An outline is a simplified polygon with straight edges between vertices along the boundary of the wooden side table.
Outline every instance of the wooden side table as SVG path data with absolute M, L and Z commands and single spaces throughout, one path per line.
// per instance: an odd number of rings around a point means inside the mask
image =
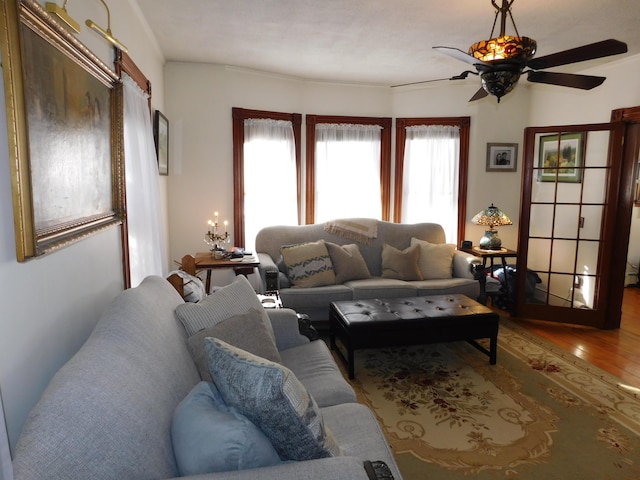
M 507 258 L 517 258 L 517 251 L 504 248 L 497 250 L 485 250 L 478 247 L 473 247 L 469 248 L 460 248 L 461 251 L 468 253 L 481 258 L 483 263 L 483 268 L 487 268 L 487 260 L 490 260 L 491 277 L 496 278 L 493 272 L 494 262 L 495 258 L 500 258 L 503 268 L 505 295 L 507 299 L 511 299 L 511 294 L 509 284 L 507 277 Z M 483 300 L 482 304 L 486 302 L 486 292 L 483 292 Z
M 215 269 L 233 269 L 236 275 L 247 275 L 254 272 L 254 268 L 260 264 L 256 257 L 246 257 L 237 261 L 229 259 L 214 259 L 211 252 L 199 252 L 195 254 L 195 259 L 189 255 L 183 257 L 182 261 L 183 269 L 188 273 L 192 273 L 183 267 L 189 264 L 189 257 L 194 260 L 195 266 L 194 270 L 207 270 L 205 284 L 206 293 L 209 293 L 211 284 L 211 271 Z

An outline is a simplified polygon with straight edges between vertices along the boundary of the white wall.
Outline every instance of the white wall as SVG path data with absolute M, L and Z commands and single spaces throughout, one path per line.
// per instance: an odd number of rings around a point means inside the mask
M 207 220 L 215 209 L 231 221 L 233 211 L 232 138 L 231 107 L 238 107 L 296 113 L 404 117 L 471 116 L 471 124 L 466 237 L 475 242 L 482 236 L 483 229 L 468 222 L 475 213 L 493 202 L 504 210 L 514 221 L 514 226 L 499 228 L 505 246 L 517 249 L 521 186 L 523 131 L 526 126 L 608 121 L 612 109 L 640 104 L 640 86 L 632 81 L 640 67 L 640 56 L 613 61 L 585 73 L 608 76 L 603 86 L 588 92 L 568 88 L 530 84 L 523 78 L 518 86 L 498 104 L 494 98 L 467 102 L 479 87 L 478 78 L 396 89 L 313 82 L 230 67 L 170 62 L 166 65 L 167 110 L 173 122 L 173 154 L 175 168 L 170 179 L 171 259 L 178 260 L 185 254 L 204 250 L 202 239 Z M 517 172 L 486 172 L 486 143 L 518 143 Z M 640 260 L 640 245 L 632 257 Z M 265 215 L 269 215 L 269 206 L 265 204 Z M 222 284 L 229 278 L 220 277 Z
M 172 156 L 173 168 L 169 181 L 171 259 L 178 261 L 185 254 L 206 250 L 203 238 L 207 221 L 215 210 L 221 213 L 220 220 L 233 219 L 232 128 L 231 107 L 309 114 L 403 117 L 471 116 L 471 123 L 468 219 L 492 202 L 504 209 L 514 219 L 515 227 L 504 227 L 500 232 L 505 246 L 516 248 L 519 204 L 521 151 L 519 151 L 517 172 L 486 172 L 486 142 L 522 143 L 524 115 L 528 108 L 526 89 L 503 99 L 499 105 L 493 100 L 469 103 L 468 99 L 478 90 L 478 82 L 446 83 L 439 88 L 427 87 L 403 89 L 314 82 L 228 67 L 199 64 L 168 62 L 165 69 L 167 96 L 167 111 L 172 124 Z M 477 242 L 485 230 L 468 222 L 466 237 Z M 218 274 L 215 280 L 221 284 L 228 282 L 232 273 Z M 265 202 L 265 215 L 269 215 L 269 208 L 278 208 Z
M 54 374 L 82 345 L 104 308 L 123 288 L 119 228 L 112 228 L 49 255 L 21 263 L 16 262 L 6 122 L 5 115 L 0 115 L 0 286 L 0 302 L 2 309 L 0 320 L 0 389 L 10 443 L 13 449 L 25 418 Z M 129 0 L 111 0 L 109 4 L 114 35 L 129 47 L 129 53 L 152 82 L 154 89 L 153 103 L 156 108 L 164 108 L 163 58 Z M 79 39 L 109 66 L 113 61 L 113 51 L 110 45 L 84 26 L 84 20 L 90 18 L 100 25 L 106 27 L 106 12 L 100 2 L 69 2 L 68 11 L 83 27 Z M 162 179 L 163 187 L 166 191 L 166 180 Z
M 573 89 L 541 85 L 532 90 L 531 107 L 529 112 L 528 125 L 536 126 L 610 122 L 611 111 L 615 109 L 640 106 L 640 83 L 635 80 L 640 74 L 640 55 L 621 57 L 603 65 L 579 72 L 590 75 L 606 76 L 607 80 L 599 87 L 587 92 Z M 640 207 L 633 207 L 631 230 L 628 254 L 628 261 L 637 267 L 640 262 Z M 635 283 L 637 277 L 627 277 L 627 283 Z
M 229 220 L 229 229 L 233 232 L 232 107 L 307 114 L 319 114 L 387 116 L 391 113 L 387 89 L 357 85 L 340 85 L 311 82 L 223 66 L 168 62 L 165 69 L 165 79 L 167 91 L 167 112 L 172 124 L 171 153 L 174 167 L 169 178 L 170 254 L 170 258 L 177 261 L 184 255 L 207 250 L 203 240 L 207 225 L 215 210 L 220 213 L 220 221 Z M 214 272 L 214 284 L 225 284 L 233 277 L 232 272 Z M 278 207 L 265 202 L 264 216 L 269 216 L 270 209 Z

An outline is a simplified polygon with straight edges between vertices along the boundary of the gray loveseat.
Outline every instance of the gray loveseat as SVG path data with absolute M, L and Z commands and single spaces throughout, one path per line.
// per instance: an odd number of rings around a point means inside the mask
M 16 480 L 58 479 L 71 480 L 134 480 L 175 478 L 179 475 L 172 442 L 172 421 L 176 408 L 196 385 L 202 385 L 198 371 L 186 345 L 187 333 L 176 317 L 175 310 L 184 301 L 167 281 L 159 277 L 147 277 L 139 287 L 125 291 L 117 297 L 101 318 L 89 338 L 77 353 L 53 378 L 27 420 L 16 447 L 13 463 Z M 366 407 L 355 402 L 355 394 L 340 373 L 323 341 L 311 342 L 299 333 L 296 312 L 283 309 L 268 312 L 282 363 L 289 367 L 316 400 L 324 420 L 342 450 L 344 455 L 314 460 L 287 462 L 269 467 L 200 475 L 197 479 L 346 479 L 368 479 L 363 463 L 366 459 L 386 461 L 397 480 L 401 478 L 387 443 L 372 412 Z
M 328 322 L 329 305 L 333 301 L 452 294 L 463 294 L 474 299 L 479 298 L 483 287 L 478 279 L 485 279 L 480 273 L 479 258 L 452 248 L 451 273 L 447 278 L 433 278 L 407 281 L 395 278 L 383 278 L 382 248 L 387 244 L 400 250 L 410 247 L 413 238 L 433 244 L 445 245 L 445 235 L 441 225 L 432 223 L 400 224 L 382 221 L 375 221 L 375 237 L 363 242 L 328 231 L 325 224 L 316 224 L 296 226 L 272 226 L 264 228 L 257 234 L 255 244 L 260 263 L 259 270 L 263 286 L 269 285 L 269 275 L 277 276 L 277 287 L 284 306 L 308 315 L 315 325 L 322 329 Z M 287 267 L 282 260 L 281 250 L 282 246 L 315 242 L 320 240 L 340 245 L 357 244 L 371 276 L 331 285 L 308 287 L 292 286 L 287 271 Z M 359 224 L 365 222 L 371 223 L 371 219 L 345 219 L 340 222 Z

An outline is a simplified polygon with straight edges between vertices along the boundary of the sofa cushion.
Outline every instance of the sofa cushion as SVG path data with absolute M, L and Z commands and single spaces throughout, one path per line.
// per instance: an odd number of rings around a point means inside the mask
M 326 344 L 323 340 L 316 340 L 309 343 L 281 351 L 282 364 L 291 370 L 298 380 L 302 383 L 320 408 L 337 404 L 358 402 L 353 389 L 345 379 L 340 370 Z
M 200 373 L 202 379 L 209 382 L 213 381 L 209 369 L 203 340 L 207 337 L 218 338 L 232 345 L 274 362 L 281 363 L 281 358 L 276 346 L 267 329 L 262 318 L 262 312 L 252 308 L 245 314 L 237 315 L 222 321 L 210 328 L 202 330 L 187 339 L 187 345 Z
M 418 262 L 420 251 L 417 245 L 410 246 L 403 250 L 398 249 L 385 243 L 382 252 L 382 278 L 396 279 L 408 281 L 424 279 L 418 266 Z
M 362 279 L 371 277 L 369 270 L 357 244 L 340 245 L 330 242 L 326 242 L 326 247 L 330 256 L 335 274 L 335 283 L 340 284 L 350 280 Z
M 284 245 L 280 250 L 287 269 L 287 275 L 293 287 L 312 287 L 335 284 L 335 275 L 329 254 L 326 246 L 324 240 L 293 245 Z
M 330 431 L 326 428 L 320 411 L 316 403 L 293 373 L 287 368 L 251 354 L 214 338 L 206 338 L 205 343 L 210 369 L 220 392 L 226 403 L 233 406 L 241 413 L 246 416 L 265 433 L 282 459 L 301 461 L 339 455 L 341 452 Z
M 180 403 L 175 410 L 171 427 L 171 438 L 180 476 L 263 467 L 279 464 L 281 460 L 268 438 L 249 419 L 237 412 L 235 408 L 226 405 L 214 384 L 200 381 Z
M 187 303 L 179 305 L 175 310 L 176 315 L 185 328 L 189 337 L 204 329 L 212 327 L 218 323 L 233 316 L 247 313 L 252 308 L 261 312 L 263 321 L 271 337 L 275 343 L 275 337 L 268 316 L 249 281 L 242 275 L 238 275 L 231 284 L 226 286 L 207 296 L 200 302 L 196 304 Z
M 400 280 L 377 277 L 373 277 L 369 279 L 355 280 L 347 282 L 345 286 L 349 287 L 352 291 L 352 299 L 356 300 L 376 298 L 395 298 L 416 296 L 418 292 L 416 282 L 408 282 Z
M 458 278 L 454 277 L 449 279 L 435 279 L 411 282 L 417 289 L 417 296 L 435 295 L 462 294 L 472 298 L 477 298 L 480 294 L 480 285 L 478 281 L 466 278 Z
M 420 252 L 418 261 L 418 265 L 424 279 L 443 279 L 452 278 L 452 269 L 453 257 L 457 246 L 450 244 L 435 244 L 415 238 L 411 238 L 411 246 L 418 245 Z

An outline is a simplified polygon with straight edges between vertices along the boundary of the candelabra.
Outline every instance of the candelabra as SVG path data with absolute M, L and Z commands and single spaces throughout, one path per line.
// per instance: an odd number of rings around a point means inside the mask
M 232 241 L 227 231 L 220 233 L 215 230 L 213 231 L 209 231 L 205 233 L 204 242 L 211 247 L 211 251 L 222 251 L 226 249 L 221 244 L 228 244 Z
M 224 252 L 226 249 L 221 244 L 231 244 L 231 239 L 228 230 L 228 222 L 224 220 L 224 233 L 219 232 L 218 227 L 218 212 L 215 212 L 215 221 L 208 220 L 209 230 L 205 233 L 204 242 L 211 247 L 211 252 Z

